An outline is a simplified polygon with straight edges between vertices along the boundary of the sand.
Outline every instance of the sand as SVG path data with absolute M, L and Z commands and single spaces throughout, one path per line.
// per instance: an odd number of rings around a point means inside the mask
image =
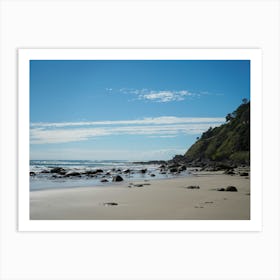
M 168 179 L 133 182 L 134 185 L 129 186 L 129 181 L 125 181 L 106 186 L 34 191 L 30 192 L 30 219 L 35 220 L 180 220 L 184 219 L 191 220 L 246 220 L 250 219 L 250 178 L 237 175 L 226 175 L 221 172 L 196 172 L 193 176 Z M 217 191 L 216 188 L 234 186 L 238 189 L 238 192 Z M 188 189 L 187 187 L 192 185 L 199 186 L 199 189 Z M 135 184 L 143 184 L 143 187 L 135 187 Z

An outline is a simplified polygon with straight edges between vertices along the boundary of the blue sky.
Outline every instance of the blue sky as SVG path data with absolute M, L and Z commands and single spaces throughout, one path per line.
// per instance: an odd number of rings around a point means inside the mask
M 30 159 L 90 159 L 94 160 L 111 159 L 141 160 L 162 159 L 170 159 L 176 154 L 183 154 L 195 141 L 196 137 L 209 128 L 222 124 L 226 115 L 236 109 L 244 97 L 250 100 L 250 62 L 245 60 L 241 61 L 235 60 L 201 60 L 159 61 L 131 60 L 97 61 L 89 60 L 85 61 L 57 60 L 31 60 L 30 65 Z

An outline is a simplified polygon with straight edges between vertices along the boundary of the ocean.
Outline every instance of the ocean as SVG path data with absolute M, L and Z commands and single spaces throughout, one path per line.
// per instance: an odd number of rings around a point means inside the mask
M 112 185 L 112 177 L 118 175 L 124 179 L 124 181 L 131 182 L 139 180 L 147 180 L 164 179 L 182 176 L 187 176 L 189 175 L 188 171 L 183 171 L 176 175 L 165 170 L 161 166 L 161 164 L 152 164 L 120 160 L 42 160 L 30 160 L 30 191 L 34 191 L 38 190 L 80 187 L 84 187 L 105 186 Z M 51 172 L 53 168 L 63 168 L 63 174 Z M 68 176 L 72 173 L 75 172 L 76 176 Z M 95 174 L 91 174 L 92 173 L 99 169 L 99 172 Z M 106 179 L 109 182 L 100 182 Z

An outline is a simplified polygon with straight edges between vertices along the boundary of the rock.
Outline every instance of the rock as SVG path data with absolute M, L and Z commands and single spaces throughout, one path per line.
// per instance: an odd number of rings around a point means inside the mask
M 179 171 L 186 171 L 186 169 L 187 169 L 185 165 L 179 167 Z
M 223 173 L 225 174 L 230 175 L 235 175 L 235 172 L 232 170 L 227 170 Z
M 141 184 L 136 184 L 133 186 L 138 187 L 143 187 L 145 185 Z
M 100 182 L 104 183 L 109 181 L 106 179 L 102 179 Z
M 141 168 L 140 173 L 145 174 L 147 171 L 147 169 L 142 169 Z
M 122 173 L 128 174 L 126 173 L 130 173 L 130 169 L 126 169 L 122 171 L 124 172 Z
M 96 175 L 98 173 L 103 173 L 103 170 L 101 169 L 96 169 L 95 171 Z
M 187 189 L 200 189 L 200 187 L 198 186 L 188 186 Z
M 165 173 L 167 172 L 164 171 L 160 172 L 160 174 L 167 174 Z
M 175 167 L 171 168 L 168 170 L 172 173 L 174 173 L 178 172 L 178 169 Z
M 107 202 L 102 204 L 105 206 L 116 206 L 119 204 L 115 202 Z
M 36 175 L 35 172 L 30 172 L 30 176 L 35 176 Z
M 68 173 L 64 176 L 66 177 L 77 176 L 81 177 L 81 173 L 77 172 L 72 172 Z
M 218 188 L 217 191 L 225 191 L 225 188 Z
M 237 192 L 237 188 L 234 186 L 228 186 L 226 189 L 226 191 L 233 192 Z
M 247 172 L 242 172 L 241 171 L 240 176 L 249 176 L 249 173 Z
M 44 174 L 45 173 L 50 173 L 50 171 L 46 170 L 42 170 L 40 173 Z
M 153 174 L 150 174 L 151 177 L 155 177 L 157 175 Z
M 117 175 L 118 176 L 114 176 L 112 180 L 114 182 L 124 181 L 123 180 L 123 178 L 121 176 Z
M 56 167 L 54 168 L 53 168 L 49 171 L 52 173 L 57 173 L 66 172 L 65 169 L 64 169 L 61 167 Z

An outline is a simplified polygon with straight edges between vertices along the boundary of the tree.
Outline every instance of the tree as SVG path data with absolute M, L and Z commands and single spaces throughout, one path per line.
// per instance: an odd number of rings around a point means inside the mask
M 226 122 L 228 122 L 232 120 L 233 118 L 232 114 L 228 113 L 230 114 L 227 114 L 226 118 Z
M 247 104 L 248 103 L 248 99 L 247 98 L 243 98 L 242 101 L 243 104 Z

